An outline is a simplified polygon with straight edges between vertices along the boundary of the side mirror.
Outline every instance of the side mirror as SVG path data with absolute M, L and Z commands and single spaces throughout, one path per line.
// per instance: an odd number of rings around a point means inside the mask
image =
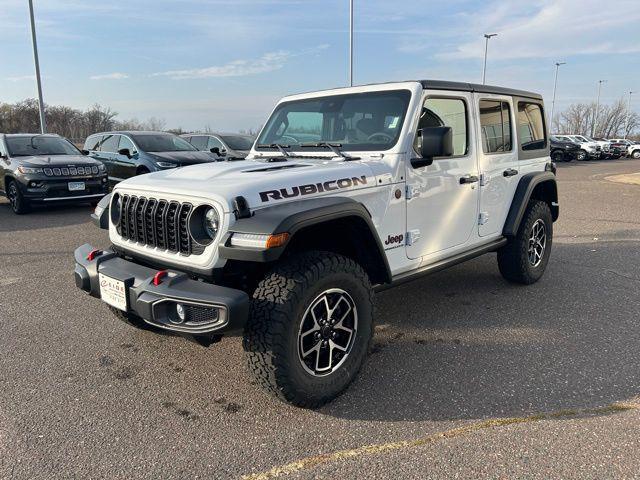
M 420 130 L 419 133 L 422 139 L 422 143 L 420 151 L 421 157 L 412 159 L 411 163 L 414 168 L 419 168 L 433 164 L 434 157 L 445 157 L 453 155 L 453 146 L 452 131 L 451 127 L 445 126 L 438 127 L 427 127 Z
M 118 150 L 118 154 L 126 156 L 129 158 L 132 156 L 130 151 L 128 148 L 125 148 Z
M 85 156 L 90 154 L 89 150 L 83 149 L 81 151 L 82 155 L 86 155 Z
M 227 152 L 223 150 L 221 151 L 219 147 L 214 147 L 210 149 L 211 153 L 213 153 L 219 156 L 224 156 L 226 153 Z

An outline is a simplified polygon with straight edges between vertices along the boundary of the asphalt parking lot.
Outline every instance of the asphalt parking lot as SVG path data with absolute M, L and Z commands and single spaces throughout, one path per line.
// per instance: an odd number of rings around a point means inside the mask
M 494 254 L 380 294 L 378 324 L 373 352 L 358 379 L 341 398 L 317 411 L 300 410 L 272 399 L 249 381 L 239 338 L 226 338 L 208 349 L 176 337 L 137 331 L 115 320 L 104 305 L 75 289 L 72 276 L 74 247 L 86 242 L 106 248 L 108 237 L 89 222 L 90 207 L 60 208 L 14 217 L 4 199 L 0 203 L 0 478 L 302 478 L 325 478 L 338 472 L 342 478 L 564 477 L 571 478 L 638 477 L 640 471 L 640 186 L 607 181 L 608 176 L 640 172 L 640 159 L 561 164 L 558 171 L 561 210 L 549 267 L 541 282 L 528 288 L 509 285 L 499 275 Z

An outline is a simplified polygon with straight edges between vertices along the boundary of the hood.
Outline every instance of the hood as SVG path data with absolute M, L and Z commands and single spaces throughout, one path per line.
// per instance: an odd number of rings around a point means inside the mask
M 243 196 L 252 209 L 331 194 L 376 186 L 376 178 L 369 163 L 358 161 L 345 161 L 328 157 L 326 161 L 294 159 L 284 162 L 267 162 L 253 159 L 228 162 L 218 162 L 162 171 L 131 178 L 119 183 L 115 189 L 142 190 L 162 195 L 164 193 L 170 199 L 172 193 L 216 200 L 227 211 L 232 211 L 232 200 L 237 196 Z
M 23 162 L 30 165 L 42 167 L 53 166 L 82 165 L 99 165 L 102 163 L 85 155 L 43 155 L 39 156 L 33 156 L 13 157 L 18 161 Z
M 178 163 L 181 165 L 190 165 L 210 162 L 217 161 L 219 158 L 212 153 L 203 151 L 180 151 L 178 152 L 147 152 L 147 155 L 160 161 L 169 161 Z

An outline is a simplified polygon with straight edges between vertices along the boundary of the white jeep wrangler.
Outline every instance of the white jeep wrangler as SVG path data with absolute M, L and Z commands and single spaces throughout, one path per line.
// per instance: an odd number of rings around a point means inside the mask
M 96 209 L 93 221 L 109 231 L 112 247 L 102 252 L 84 244 L 75 251 L 75 279 L 78 287 L 110 305 L 119 318 L 139 328 L 166 329 L 209 344 L 222 335 L 242 333 L 249 369 L 262 386 L 277 396 L 298 406 L 317 407 L 338 396 L 353 380 L 366 358 L 374 330 L 374 292 L 445 268 L 490 252 L 496 252 L 500 273 L 510 281 L 529 285 L 542 277 L 551 252 L 553 225 L 559 214 L 555 169 L 550 160 L 542 97 L 538 94 L 505 88 L 440 81 L 409 81 L 330 90 L 285 97 L 275 108 L 246 160 L 194 166 L 149 174 L 122 181 Z

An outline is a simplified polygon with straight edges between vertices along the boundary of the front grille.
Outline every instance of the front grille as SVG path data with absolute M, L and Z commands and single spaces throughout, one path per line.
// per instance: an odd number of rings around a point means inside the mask
M 199 251 L 194 252 L 188 226 L 190 214 L 193 208 L 192 204 L 173 201 L 150 199 L 141 196 L 121 195 L 122 201 L 120 220 L 116 230 L 124 238 L 148 246 L 185 255 L 198 254 L 203 252 Z
M 43 169 L 45 176 L 79 176 L 96 175 L 100 172 L 97 166 L 69 166 L 67 167 L 59 167 L 50 168 L 48 167 Z

